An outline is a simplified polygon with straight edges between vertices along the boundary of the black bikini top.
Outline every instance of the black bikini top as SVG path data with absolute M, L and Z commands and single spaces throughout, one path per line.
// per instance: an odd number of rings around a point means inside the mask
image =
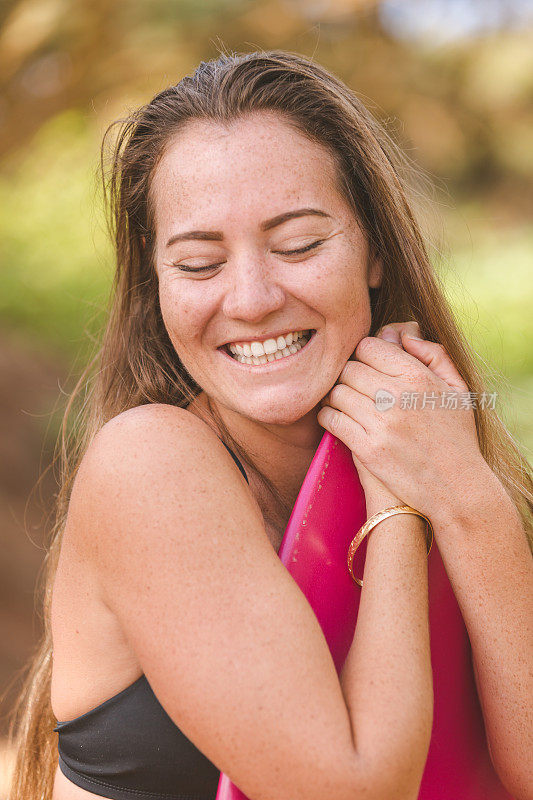
M 59 765 L 62 772 L 70 781 L 93 794 L 116 800 L 215 800 L 221 772 L 178 728 L 160 704 L 144 674 L 133 683 L 120 692 L 84 714 L 69 721 L 57 722 Z M 235 454 L 225 445 L 247 482 L 246 472 Z

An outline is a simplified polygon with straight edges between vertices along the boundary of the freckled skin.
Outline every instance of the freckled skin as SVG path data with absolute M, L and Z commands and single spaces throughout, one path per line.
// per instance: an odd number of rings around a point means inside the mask
M 257 112 L 227 126 L 209 121 L 192 121 L 172 140 L 156 170 L 152 185 L 156 231 L 156 266 L 159 278 L 161 311 L 171 340 L 185 367 L 225 416 L 231 431 L 245 434 L 247 442 L 265 453 L 279 441 L 314 449 L 324 431 L 316 422 L 317 405 L 331 388 L 362 337 L 368 334 L 371 319 L 368 289 L 381 283 L 381 263 L 369 261 L 367 240 L 355 216 L 338 189 L 332 157 L 322 145 L 309 141 L 274 112 Z M 312 328 L 318 331 L 308 353 L 288 360 L 285 368 L 269 375 L 258 370 L 252 375 L 227 359 L 216 348 L 229 341 L 266 338 L 269 333 Z M 330 215 L 330 219 L 310 215 L 293 219 L 263 233 L 260 222 L 285 212 L 306 207 L 318 208 Z M 167 248 L 166 243 L 174 233 L 198 229 L 222 231 L 223 241 L 180 241 Z M 196 274 L 180 271 L 172 262 L 196 266 L 223 263 L 220 268 Z M 296 256 L 279 255 L 276 251 L 303 248 L 320 238 L 326 240 L 318 249 Z
M 160 300 L 165 324 L 175 347 L 190 372 L 210 396 L 255 419 L 287 424 L 311 409 L 334 382 L 359 340 L 368 332 L 370 321 L 367 275 L 367 244 L 354 216 L 337 189 L 331 156 L 320 145 L 310 142 L 274 114 L 258 113 L 226 128 L 212 122 L 194 121 L 169 146 L 154 179 L 157 239 L 157 267 L 160 278 Z M 274 393 L 271 377 L 264 381 L 259 374 L 252 379 L 221 358 L 216 347 L 229 338 L 260 336 L 270 331 L 295 327 L 317 328 L 320 337 L 312 363 L 306 361 L 304 369 L 287 369 L 276 377 Z M 285 211 L 308 206 L 319 208 L 332 215 L 332 220 L 309 216 L 289 221 L 263 234 L 258 227 L 261 221 Z M 188 229 L 222 230 L 225 242 L 178 242 L 166 251 L 165 244 L 172 233 Z M 180 272 L 168 262 L 178 260 L 195 266 L 226 261 L 220 270 L 198 276 Z M 280 249 L 296 249 L 325 236 L 329 238 L 317 251 L 289 260 L 270 251 Z

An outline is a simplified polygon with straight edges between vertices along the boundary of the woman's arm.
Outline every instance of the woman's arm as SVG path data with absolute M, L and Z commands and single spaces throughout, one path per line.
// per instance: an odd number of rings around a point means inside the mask
M 422 518 L 411 515 L 395 515 L 379 523 L 372 531 L 368 538 L 363 584 L 354 639 L 340 676 L 344 696 L 354 723 L 354 739 L 359 758 L 379 772 L 385 763 L 390 777 L 404 775 L 404 794 L 400 789 L 402 782 L 397 778 L 396 795 L 392 786 L 390 795 L 403 798 L 418 797 L 418 790 L 428 751 L 433 715 L 433 693 L 428 618 L 426 526 Z M 384 508 L 401 504 L 393 495 L 387 502 L 374 503 L 367 492 L 366 501 L 368 518 Z
M 468 630 L 491 756 L 503 784 L 519 800 L 533 797 L 533 772 L 530 765 L 533 746 L 533 675 L 533 564 L 522 522 L 512 500 L 481 454 L 472 408 L 451 403 L 443 408 L 440 399 L 448 392 L 467 395 L 468 389 L 446 351 L 437 343 L 407 337 L 421 335 L 416 321 L 386 325 L 400 334 L 393 344 L 384 340 L 383 331 L 358 343 L 355 362 L 348 362 L 343 386 L 330 392 L 329 403 L 338 409 L 333 432 L 362 457 L 371 473 L 405 502 L 429 516 L 433 524 L 436 540 Z M 406 406 L 380 411 L 370 402 L 379 390 L 387 389 L 396 399 L 407 398 Z M 435 398 L 424 408 L 423 395 Z
M 475 677 L 484 717 L 491 758 L 504 785 L 519 800 L 533 798 L 533 770 L 530 763 L 533 743 L 533 561 L 522 522 L 515 506 L 502 484 L 483 458 L 474 436 L 464 438 L 459 424 L 455 432 L 459 442 L 464 441 L 464 459 L 467 469 L 458 457 L 439 487 L 437 504 L 427 511 L 432 521 L 438 545 L 467 627 L 472 647 Z M 421 336 L 416 321 L 392 324 L 398 335 L 397 344 L 405 346 L 437 375 L 464 391 L 469 387 L 461 385 L 452 362 L 440 347 L 431 342 L 405 339 L 405 333 Z M 437 424 L 433 428 L 433 447 L 436 454 L 445 450 L 447 445 L 439 445 Z M 448 437 L 448 449 L 453 453 L 452 438 Z M 459 418 L 469 412 L 462 408 Z
M 533 772 L 531 760 L 533 745 L 533 563 L 522 521 L 514 504 L 497 477 L 482 458 L 478 470 L 473 470 L 469 482 L 463 485 L 460 496 L 437 509 L 431 516 L 440 552 L 466 624 L 472 648 L 476 679 L 492 760 L 504 785 L 517 800 L 527 800 L 533 796 Z
M 145 406 L 120 415 L 102 428 L 83 460 L 74 488 L 69 515 L 76 543 L 97 568 L 104 600 L 116 615 L 154 691 L 171 718 L 213 763 L 254 800 L 351 800 L 355 797 L 371 800 L 416 797 L 429 744 L 432 704 L 427 607 L 426 551 L 421 520 L 408 516 L 384 520 L 371 535 L 357 636 L 344 667 L 341 686 L 324 635 L 307 600 L 278 557 L 267 538 L 259 508 L 229 455 L 211 430 L 189 412 L 168 406 Z

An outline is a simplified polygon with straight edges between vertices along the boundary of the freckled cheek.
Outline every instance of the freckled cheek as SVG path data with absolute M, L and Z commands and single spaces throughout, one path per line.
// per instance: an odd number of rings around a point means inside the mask
M 324 320 L 326 337 L 325 341 L 327 356 L 331 361 L 333 370 L 340 370 L 346 361 L 351 358 L 358 342 L 369 333 L 371 322 L 371 311 L 365 272 L 361 275 L 358 264 L 350 268 L 325 269 L 315 278 L 313 292 L 313 300 L 309 299 L 309 304 L 317 310 Z
M 327 321 L 331 322 L 348 323 L 348 326 L 358 330 L 370 327 L 370 303 L 366 275 L 361 264 L 353 264 L 347 263 L 345 255 L 340 254 L 338 258 L 330 259 L 318 269 L 312 280 L 313 299 L 310 304 L 320 311 Z
M 182 344 L 189 346 L 193 345 L 195 341 L 199 342 L 202 336 L 209 317 L 206 313 L 206 307 L 192 298 L 173 292 L 160 292 L 160 307 L 165 327 L 173 344 L 178 347 Z

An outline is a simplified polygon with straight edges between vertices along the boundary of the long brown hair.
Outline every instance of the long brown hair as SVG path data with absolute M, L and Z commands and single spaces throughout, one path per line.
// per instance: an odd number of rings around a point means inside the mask
M 304 135 L 328 148 L 336 163 L 340 189 L 364 227 L 371 248 L 383 261 L 383 280 L 379 289 L 370 289 L 372 320 L 369 336 L 389 321 L 418 320 L 423 338 L 443 344 L 471 392 L 489 391 L 485 366 L 466 341 L 447 302 L 442 284 L 430 260 L 408 191 L 411 164 L 381 125 L 372 117 L 354 92 L 325 68 L 297 54 L 278 50 L 243 54 L 224 54 L 215 60 L 201 63 L 193 74 L 161 92 L 131 116 L 108 127 L 102 147 L 102 174 L 116 256 L 116 269 L 107 324 L 98 351 L 77 384 L 66 408 L 58 449 L 63 475 L 56 508 L 56 520 L 46 559 L 46 580 L 44 588 L 44 635 L 18 703 L 12 734 L 16 739 L 17 755 L 10 800 L 50 799 L 57 760 L 55 722 L 50 703 L 52 644 L 50 629 L 50 601 L 72 483 L 79 464 L 93 436 L 106 421 L 132 407 L 151 402 L 186 406 L 201 391 L 179 360 L 164 327 L 158 301 L 156 273 L 152 262 L 153 210 L 150 193 L 152 175 L 170 139 L 188 120 L 203 119 L 227 123 L 255 111 L 274 111 Z M 527 461 L 493 407 L 474 408 L 481 453 L 511 496 L 532 539 L 533 478 Z M 221 433 L 246 463 L 254 467 L 253 455 L 234 442 L 220 419 L 215 420 Z M 111 160 L 107 162 L 108 143 L 118 124 L 118 135 L 114 137 Z

